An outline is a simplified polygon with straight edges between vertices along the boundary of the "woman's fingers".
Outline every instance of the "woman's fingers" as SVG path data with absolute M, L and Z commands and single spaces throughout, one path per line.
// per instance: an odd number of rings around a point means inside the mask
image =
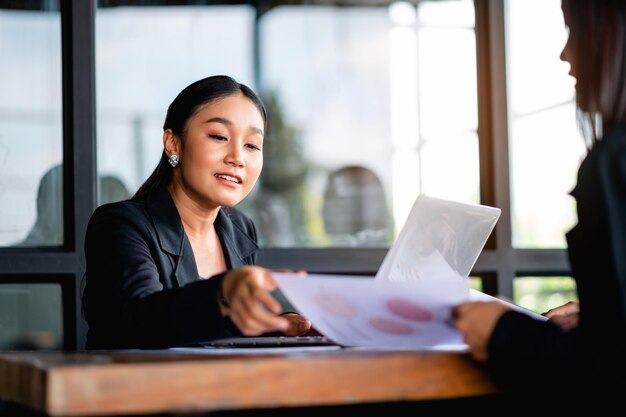
M 227 274 L 222 283 L 223 287 L 223 292 L 228 302 L 228 308 L 227 313 L 233 322 L 244 335 L 251 336 L 258 335 L 263 333 L 279 331 L 288 336 L 297 336 L 306 334 L 313 330 L 311 322 L 297 313 L 291 313 L 280 316 L 282 309 L 281 304 L 269 293 L 278 287 L 271 272 L 278 272 L 255 266 L 245 266 L 232 271 Z M 302 276 L 307 276 L 305 271 L 295 271 L 282 270 L 282 272 L 290 272 Z
M 242 314 L 234 310 L 231 315 L 231 319 L 243 334 L 247 336 L 257 336 L 264 333 L 277 331 L 284 332 L 289 328 L 289 322 L 285 318 L 278 316 L 270 316 L 266 317 L 247 314 Z
M 230 306 L 228 314 L 237 327 L 246 335 L 256 335 L 266 332 L 287 330 L 289 326 L 288 320 L 279 316 L 282 308 L 279 302 L 271 296 L 270 291 L 276 288 L 276 284 L 269 270 L 259 267 L 248 266 L 232 271 L 224 278 L 223 284 L 228 297 Z
M 298 336 L 303 335 L 308 333 L 312 328 L 311 322 L 299 314 L 295 313 L 289 313 L 281 316 L 285 318 L 289 321 L 289 327 L 283 332 L 287 336 Z
M 578 302 L 570 301 L 565 304 L 551 309 L 542 314 L 548 318 L 552 318 L 556 316 L 562 315 L 566 315 L 575 313 L 579 313 L 580 307 Z
M 272 312 L 264 305 L 254 298 L 238 298 L 236 303 L 232 305 L 230 313 L 231 319 L 245 335 L 258 335 L 262 333 L 276 331 L 284 331 L 288 329 L 290 324 L 288 320 Z

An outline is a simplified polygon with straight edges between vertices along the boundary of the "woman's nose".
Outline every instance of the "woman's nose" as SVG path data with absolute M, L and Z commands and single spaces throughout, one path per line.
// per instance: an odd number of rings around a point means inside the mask
M 231 146 L 227 155 L 226 156 L 226 162 L 233 165 L 240 167 L 245 165 L 245 161 L 243 157 L 243 153 L 241 148 L 236 145 L 232 145 L 234 146 Z

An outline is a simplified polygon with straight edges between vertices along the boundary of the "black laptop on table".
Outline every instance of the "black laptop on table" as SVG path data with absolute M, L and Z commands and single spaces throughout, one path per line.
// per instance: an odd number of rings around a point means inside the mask
M 317 346 L 339 346 L 326 336 L 318 335 L 303 336 L 263 336 L 237 337 L 218 339 L 202 343 L 203 347 L 222 348 L 240 348 L 277 347 L 294 347 Z

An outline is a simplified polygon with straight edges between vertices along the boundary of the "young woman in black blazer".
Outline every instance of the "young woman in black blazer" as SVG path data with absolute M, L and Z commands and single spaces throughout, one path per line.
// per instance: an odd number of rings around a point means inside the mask
M 163 154 L 155 170 L 130 200 L 99 206 L 89 222 L 85 243 L 87 265 L 83 297 L 85 317 L 89 325 L 86 348 L 91 349 L 153 348 L 180 346 L 231 336 L 249 336 L 278 331 L 288 335 L 299 335 L 310 331 L 311 323 L 297 314 L 281 315 L 281 305 L 270 293 L 276 286 L 269 270 L 256 266 L 257 235 L 253 222 L 233 207 L 246 197 L 258 179 L 263 165 L 263 144 L 266 125 L 266 111 L 260 99 L 251 89 L 227 76 L 212 76 L 193 83 L 184 89 L 169 106 L 163 129 Z

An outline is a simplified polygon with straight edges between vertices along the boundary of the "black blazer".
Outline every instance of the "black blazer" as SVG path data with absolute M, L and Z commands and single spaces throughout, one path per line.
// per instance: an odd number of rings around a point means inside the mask
M 613 382 L 615 376 L 623 377 L 626 365 L 626 128 L 611 131 L 591 150 L 580 166 L 576 185 L 571 194 L 576 198 L 578 223 L 567 235 L 568 251 L 573 277 L 576 282 L 581 311 L 578 328 L 569 332 L 563 332 L 556 325 L 535 320 L 516 312 L 508 312 L 498 321 L 489 342 L 490 366 L 503 384 L 525 388 L 538 387 L 548 393 L 559 387 L 567 390 L 580 389 L 586 394 L 593 390 L 603 394 L 616 386 L 623 388 L 623 384 Z
M 86 349 L 154 348 L 188 345 L 207 340 L 241 334 L 229 319 L 222 318 L 216 298 L 224 273 L 206 280 L 200 279 L 192 249 L 184 230 L 180 217 L 167 189 L 163 186 L 152 191 L 144 198 L 108 204 L 98 207 L 89 221 L 85 241 L 86 273 L 83 297 L 85 316 L 89 326 Z M 256 262 L 257 239 L 256 230 L 251 220 L 235 209 L 222 208 L 217 216 L 215 225 L 226 259 L 228 270 Z

